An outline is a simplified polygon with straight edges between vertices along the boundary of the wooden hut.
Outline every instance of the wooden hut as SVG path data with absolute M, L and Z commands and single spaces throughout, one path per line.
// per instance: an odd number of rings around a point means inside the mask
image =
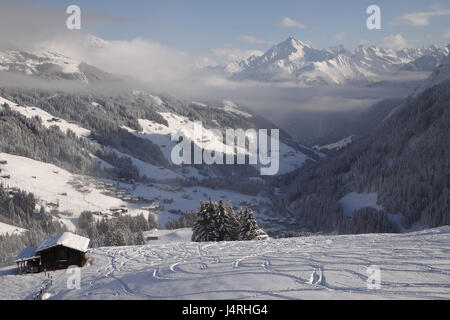
M 81 267 L 85 265 L 86 261 L 86 253 L 90 240 L 90 239 L 68 232 L 63 233 L 44 240 L 39 246 L 22 250 L 17 257 L 16 260 L 20 272 L 37 272 L 45 270 L 49 270 L 64 269 L 72 265 L 75 265 Z
M 38 272 L 39 270 L 40 260 L 40 256 L 36 254 L 36 248 L 38 247 L 29 247 L 31 248 L 26 248 L 21 251 L 17 256 L 15 261 L 18 267 L 19 271 L 19 273 Z

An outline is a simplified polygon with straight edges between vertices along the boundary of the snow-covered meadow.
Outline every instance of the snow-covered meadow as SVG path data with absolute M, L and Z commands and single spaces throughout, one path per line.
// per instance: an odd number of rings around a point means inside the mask
M 63 270 L 53 272 L 54 284 L 48 291 L 50 299 L 450 299 L 450 226 L 435 229 L 403 234 L 376 234 L 333 236 L 318 236 L 260 241 L 201 243 L 186 242 L 189 231 L 185 229 L 160 235 L 166 242 L 141 246 L 100 248 L 91 250 L 88 254 L 91 259 L 90 265 L 81 269 L 81 289 L 67 289 L 68 274 Z M 37 291 L 45 278 L 44 274 L 15 275 L 13 267 L 0 269 L 0 299 L 30 299 Z M 367 285 L 369 275 L 367 268 L 375 265 L 381 269 L 381 289 L 369 289 Z M 168 241 L 178 238 L 180 242 Z
M 77 175 L 71 173 L 52 164 L 45 163 L 28 158 L 0 152 L 0 160 L 8 161 L 7 165 L 2 166 L 2 175 L 9 175 L 8 179 L 0 178 L 0 182 L 9 187 L 16 188 L 33 193 L 41 200 L 47 203 L 58 203 L 59 211 L 69 213 L 60 219 L 71 231 L 76 230 L 78 216 L 83 210 L 105 212 L 112 208 L 127 207 L 129 214 L 134 215 L 143 213 L 147 216 L 148 203 L 131 203 L 110 194 L 106 195 L 102 189 L 93 187 L 98 182 L 115 185 L 115 181 Z M 258 218 L 262 219 L 271 214 L 271 209 L 266 206 L 271 201 L 266 197 L 249 195 L 224 189 L 201 187 L 171 188 L 165 184 L 167 179 L 173 179 L 196 178 L 202 180 L 205 176 L 200 174 L 198 169 L 193 166 L 187 166 L 180 170 L 175 170 L 154 165 L 140 160 L 130 155 L 108 147 L 110 151 L 115 152 L 118 156 L 129 158 L 139 171 L 139 175 L 149 177 L 159 182 L 149 185 L 138 183 L 133 186 L 123 182 L 120 187 L 127 192 L 129 197 L 140 197 L 155 203 L 166 202 L 161 206 L 156 219 L 160 225 L 166 224 L 169 220 L 179 218 L 181 212 L 197 210 L 200 200 L 213 199 L 229 199 L 234 205 L 247 204 L 254 206 L 262 204 L 264 211 L 256 213 Z M 231 151 L 232 147 L 223 144 L 213 132 L 203 127 L 204 135 L 197 142 L 193 129 L 194 122 L 185 117 L 168 112 L 160 113 L 168 122 L 168 127 L 149 120 L 138 119 L 144 131 L 140 132 L 125 128 L 137 136 L 150 140 L 160 147 L 163 154 L 170 162 L 172 149 L 177 143 L 171 140 L 171 134 L 181 131 L 196 143 L 207 149 Z M 40 117 L 45 127 L 56 126 L 63 132 L 72 131 L 78 136 L 89 140 L 90 131 L 75 123 L 68 122 L 63 119 L 58 118 L 35 106 L 23 106 L 4 98 L 0 96 L 0 110 L 6 102 L 11 109 L 29 118 L 36 116 Z M 302 165 L 309 158 L 302 153 L 283 143 L 280 143 L 280 173 L 290 172 Z M 88 186 L 89 192 L 85 193 L 75 190 L 71 184 L 74 180 L 81 181 Z M 112 168 L 110 164 L 92 154 L 91 156 L 104 168 Z M 159 97 L 152 96 L 158 104 L 163 102 Z M 229 101 L 225 101 L 224 105 L 238 107 Z M 98 102 L 92 102 L 92 107 L 102 107 Z M 247 150 L 240 150 L 245 154 Z M 208 174 L 215 174 L 208 170 Z
M 167 121 L 168 126 L 163 125 L 150 120 L 139 119 L 139 123 L 143 129 L 141 133 L 126 127 L 122 127 L 139 137 L 150 140 L 154 143 L 159 146 L 162 152 L 169 162 L 172 162 L 172 150 L 179 143 L 171 140 L 172 135 L 175 134 L 185 137 L 201 148 L 210 152 L 219 152 L 225 154 L 234 154 L 234 146 L 226 144 L 226 138 L 216 134 L 217 133 L 200 125 L 197 129 L 199 133 L 196 134 L 196 128 L 195 122 L 191 121 L 189 118 L 168 112 L 164 112 L 160 115 Z M 284 174 L 292 171 L 302 166 L 308 158 L 305 154 L 280 141 L 279 146 L 279 170 L 277 174 Z M 235 113 L 239 111 L 236 105 L 229 101 L 225 101 L 225 107 L 227 111 Z M 236 146 L 236 150 L 237 154 L 249 155 L 249 151 L 240 147 Z M 252 166 L 260 170 L 261 164 L 259 163 Z M 190 176 L 201 178 L 199 175 L 191 174 Z M 258 143 L 254 139 L 250 139 L 254 144 Z M 197 136 L 200 132 L 202 134 Z
M 33 193 L 41 201 L 45 203 L 58 203 L 60 213 L 69 212 L 68 216 L 62 216 L 60 220 L 71 230 L 76 230 L 77 220 L 82 211 L 107 211 L 111 208 L 118 208 L 124 206 L 128 208 L 128 214 L 135 215 L 143 213 L 146 217 L 148 213 L 145 208 L 150 205 L 143 202 L 137 203 L 130 203 L 113 196 L 105 195 L 103 190 L 95 187 L 94 182 L 103 182 L 112 184 L 116 182 L 105 179 L 93 178 L 88 178 L 89 193 L 85 194 L 74 188 L 70 183 L 76 179 L 83 179 L 88 177 L 73 174 L 52 164 L 45 163 L 27 158 L 4 153 L 0 153 L 0 160 L 8 161 L 8 165 L 2 165 L 2 175 L 10 175 L 8 179 L 0 178 L 0 182 L 7 187 L 14 187 Z M 151 186 L 139 183 L 133 186 L 122 182 L 121 187 L 129 193 L 131 197 L 140 197 L 151 200 L 162 205 L 156 218 L 160 225 L 165 225 L 169 220 L 179 218 L 181 212 L 197 210 L 201 200 L 210 199 L 228 199 L 234 204 L 247 203 L 253 205 L 269 201 L 266 197 L 246 195 L 224 189 L 211 189 L 204 187 L 194 187 L 176 188 L 161 184 L 155 183 Z M 263 218 L 264 213 L 258 213 L 258 217 Z M 164 200 L 170 202 L 163 204 Z
M 16 226 L 11 225 L 0 222 L 0 235 L 11 234 L 20 234 L 26 231 L 27 230 Z
M 0 96 L 0 109 L 2 109 L 4 103 L 8 104 L 11 110 L 15 111 L 28 118 L 38 117 L 42 119 L 42 123 L 45 127 L 56 126 L 63 132 L 67 132 L 67 130 L 71 130 L 73 132 L 79 137 L 88 137 L 90 134 L 90 130 L 84 128 L 77 124 L 69 122 L 63 119 L 58 118 L 47 112 L 39 108 L 32 106 L 22 106 Z

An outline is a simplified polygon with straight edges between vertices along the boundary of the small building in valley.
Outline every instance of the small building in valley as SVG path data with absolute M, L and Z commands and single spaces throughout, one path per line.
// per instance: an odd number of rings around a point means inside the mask
M 86 253 L 89 245 L 90 239 L 68 232 L 64 232 L 53 237 L 45 239 L 39 246 L 24 249 L 20 252 L 15 261 L 21 273 L 26 272 L 38 272 L 46 270 L 51 270 L 64 269 L 74 265 L 81 267 L 85 265 L 86 261 Z
M 269 237 L 267 233 L 265 232 L 260 228 L 256 231 L 257 235 L 256 240 L 267 240 Z

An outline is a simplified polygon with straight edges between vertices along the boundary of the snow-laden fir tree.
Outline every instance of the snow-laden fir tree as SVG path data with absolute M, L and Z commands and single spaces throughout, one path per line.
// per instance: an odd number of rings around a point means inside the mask
M 144 245 L 145 243 L 145 239 L 144 235 L 142 231 L 140 231 L 135 234 L 134 244 L 135 243 L 137 245 Z
M 206 216 L 206 212 L 205 205 L 203 201 L 200 201 L 200 206 L 197 215 L 196 219 L 192 228 L 193 234 L 192 233 L 191 241 L 196 242 L 206 241 L 207 227 L 208 220 Z
M 217 210 L 218 212 L 217 204 L 212 201 L 205 202 L 201 201 L 199 211 L 197 214 L 196 220 L 193 227 L 192 226 L 193 234 L 191 240 L 195 242 L 199 242 L 216 241 L 219 237 L 218 231 L 216 227 L 215 217 Z
M 148 218 L 148 224 L 149 230 L 153 229 L 158 228 L 158 225 L 154 215 L 155 214 L 149 213 Z
M 127 243 L 125 235 L 122 231 L 123 230 L 117 229 L 119 230 L 111 230 L 106 233 L 105 238 L 105 245 L 108 246 L 123 246 L 127 245 Z
M 238 240 L 238 235 L 239 225 L 235 217 L 233 209 L 229 202 L 224 203 L 221 199 L 218 206 L 218 210 L 215 216 L 215 226 L 218 231 L 219 235 L 217 241 L 231 241 Z
M 239 222 L 237 217 L 235 213 L 231 202 L 227 200 L 224 203 L 225 210 L 226 214 L 230 217 L 230 222 L 232 230 L 231 233 L 231 239 L 236 241 L 239 240 Z
M 219 201 L 219 205 L 211 200 L 205 203 L 201 200 L 199 212 L 197 214 L 196 219 L 192 228 L 193 234 L 191 239 L 195 242 L 216 241 L 224 241 L 251 240 L 256 239 L 261 235 L 265 234 L 258 226 L 253 216 L 251 209 L 246 209 L 245 212 L 239 211 L 237 217 L 235 214 L 232 205 L 229 201 Z
M 238 215 L 239 221 L 239 240 L 255 240 L 261 232 L 261 231 L 255 219 L 254 218 L 252 210 L 248 208 L 246 208 L 244 212 L 240 211 Z

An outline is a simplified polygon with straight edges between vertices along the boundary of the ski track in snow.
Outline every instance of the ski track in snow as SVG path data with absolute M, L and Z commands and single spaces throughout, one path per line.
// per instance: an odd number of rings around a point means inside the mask
M 50 289 L 50 299 L 365 299 L 393 299 L 450 299 L 450 226 L 436 229 L 398 235 L 379 234 L 335 236 L 318 236 L 261 241 L 203 243 L 181 242 L 141 246 L 115 247 L 92 249 L 88 254 L 91 259 L 91 264 L 81 269 L 81 290 L 70 290 L 66 288 L 67 275 L 64 270 L 54 272 L 55 285 Z M 44 276 L 40 274 L 14 275 L 4 269 L 0 269 L 0 299 L 30 299 Z M 371 290 L 367 288 L 367 269 L 368 265 L 378 265 L 381 270 L 381 290 Z

